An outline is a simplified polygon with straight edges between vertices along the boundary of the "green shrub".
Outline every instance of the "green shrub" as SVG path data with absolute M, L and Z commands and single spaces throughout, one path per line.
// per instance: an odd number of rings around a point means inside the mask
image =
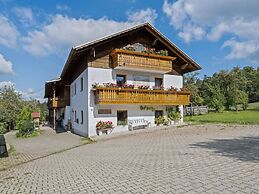
M 35 128 L 39 128 L 40 125 L 39 122 L 34 122 L 34 126 Z
M 6 126 L 7 127 L 5 123 L 4 122 L 0 122 L 0 134 L 3 134 L 7 132 Z
M 39 131 L 38 130 L 34 130 L 30 133 L 26 134 L 22 134 L 18 132 L 16 134 L 17 139 L 18 138 L 22 137 L 23 138 L 35 137 L 39 135 Z
M 164 124 L 165 120 L 166 119 L 162 116 L 158 116 L 160 117 L 155 118 L 155 124 L 159 125 Z
M 180 120 L 181 118 L 181 116 L 180 112 L 172 111 L 168 113 L 168 118 L 172 121 Z
M 31 136 L 34 132 L 34 127 L 33 122 L 32 122 L 28 120 L 23 120 L 19 121 L 19 126 L 17 126 L 18 131 L 16 135 L 18 137 L 27 137 Z

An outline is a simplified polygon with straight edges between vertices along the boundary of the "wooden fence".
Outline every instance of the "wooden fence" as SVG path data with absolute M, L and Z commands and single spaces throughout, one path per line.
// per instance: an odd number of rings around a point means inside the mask
M 184 115 L 200 115 L 207 114 L 208 112 L 208 107 L 206 106 L 193 106 L 191 107 L 185 107 L 184 110 Z

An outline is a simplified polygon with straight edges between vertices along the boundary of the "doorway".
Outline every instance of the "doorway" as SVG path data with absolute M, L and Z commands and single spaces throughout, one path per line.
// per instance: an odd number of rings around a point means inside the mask
M 163 116 L 163 110 L 155 110 L 155 118 L 157 118 L 161 116 Z

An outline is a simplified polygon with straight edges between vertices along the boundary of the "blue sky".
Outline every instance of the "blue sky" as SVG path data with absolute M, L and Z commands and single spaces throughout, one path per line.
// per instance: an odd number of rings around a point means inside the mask
M 42 99 L 44 90 L 44 82 L 59 76 L 72 46 L 80 44 L 144 22 L 150 22 L 174 43 L 202 66 L 200 77 L 204 75 L 211 75 L 215 72 L 222 69 L 229 69 L 235 66 L 241 66 L 251 65 L 258 68 L 259 56 L 259 0 L 250 0 L 248 4 L 245 0 L 219 0 L 215 1 L 199 0 L 158 0 L 154 1 L 140 0 L 78 0 L 74 1 L 68 0 L 61 1 L 55 0 L 16 0 L 0 0 L 0 87 L 7 84 L 14 84 L 17 90 L 21 92 L 25 98 L 32 98 Z

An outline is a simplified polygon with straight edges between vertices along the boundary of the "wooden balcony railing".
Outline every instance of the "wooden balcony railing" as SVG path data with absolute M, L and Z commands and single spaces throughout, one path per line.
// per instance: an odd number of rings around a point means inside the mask
M 62 99 L 51 99 L 49 103 L 50 108 L 61 108 L 66 106 L 66 100 Z
M 123 50 L 121 49 L 116 49 L 111 52 L 112 61 L 112 67 L 114 68 L 129 69 L 138 69 L 153 71 L 157 71 L 163 73 L 171 72 L 173 70 L 172 65 L 172 61 L 176 59 L 176 57 L 167 56 L 163 56 L 155 54 L 148 54 L 139 52 Z
M 171 91 L 161 90 L 152 90 L 120 88 L 111 88 L 99 87 L 94 90 L 96 104 L 128 104 L 151 105 L 188 105 L 190 102 L 190 92 Z

